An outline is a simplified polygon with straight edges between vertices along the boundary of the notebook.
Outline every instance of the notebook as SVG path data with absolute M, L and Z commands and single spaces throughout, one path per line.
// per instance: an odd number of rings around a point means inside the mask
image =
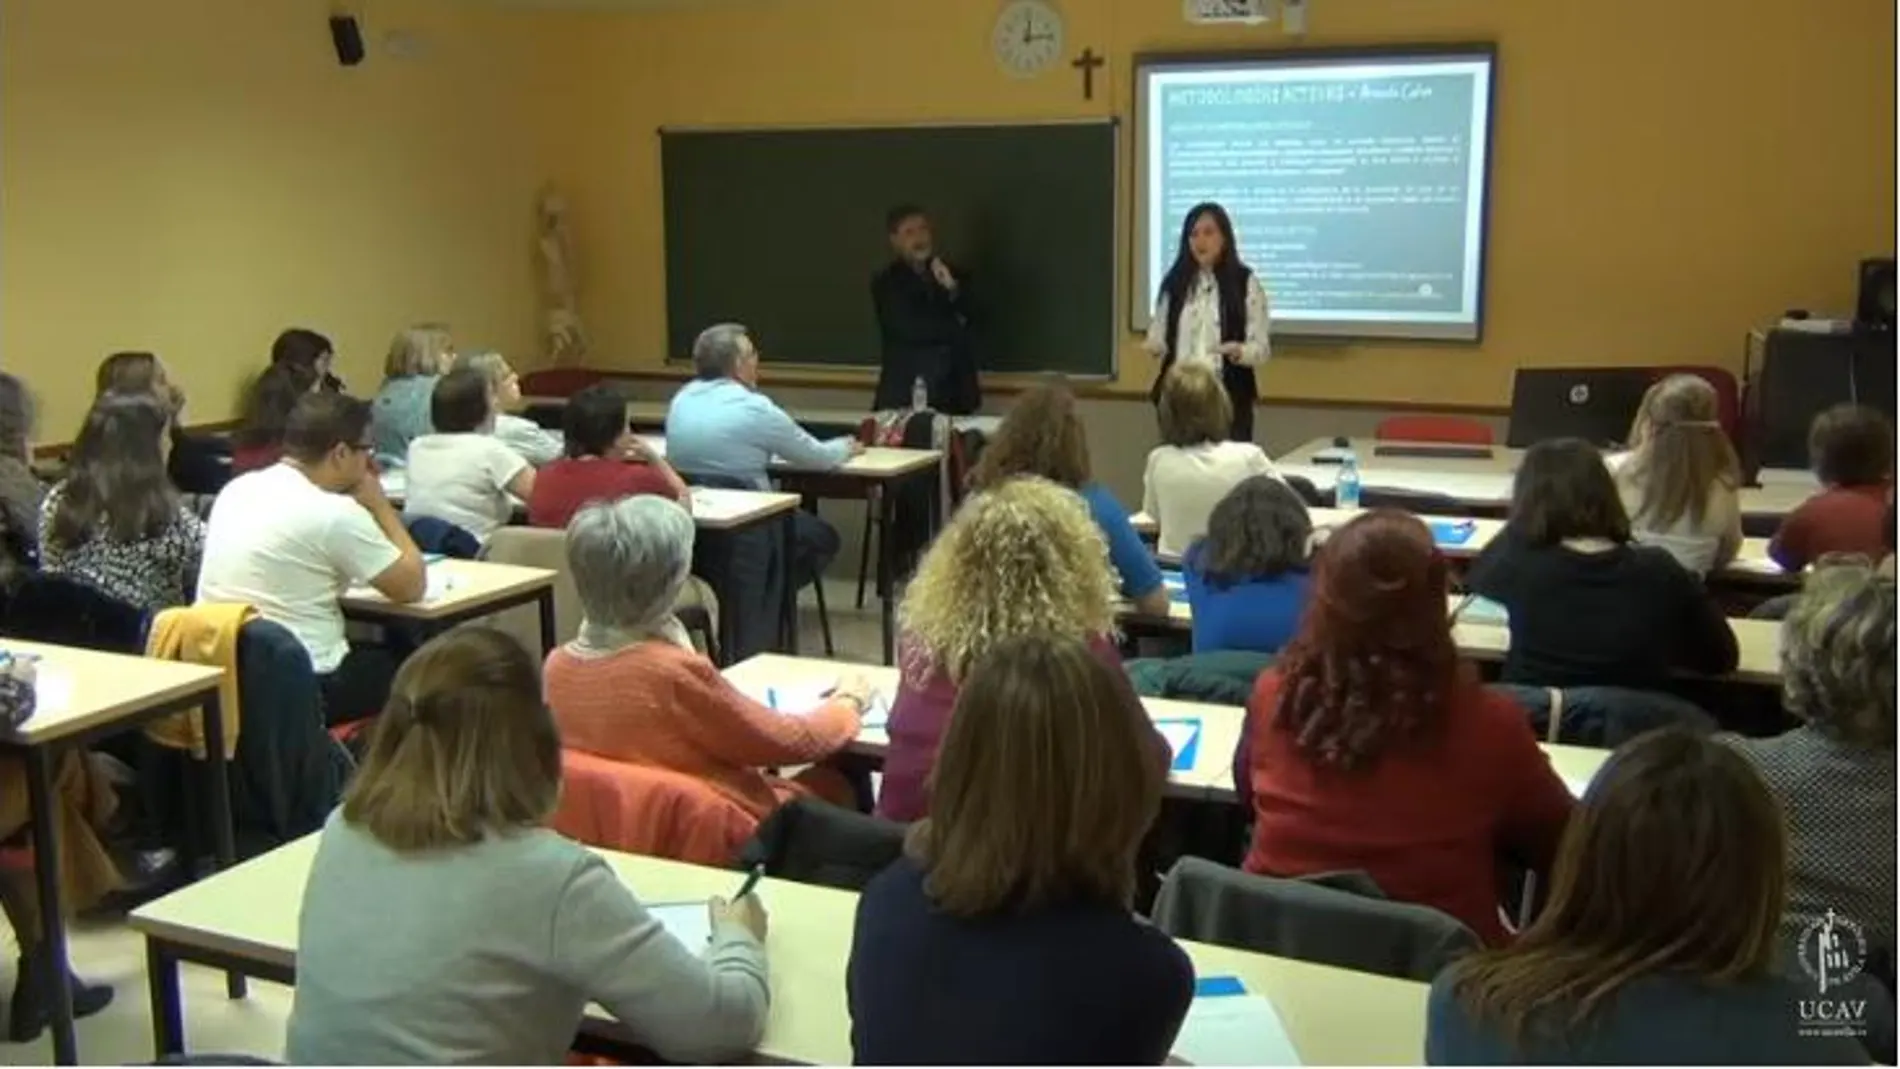
M 765 687 L 747 686 L 740 689 L 754 700 L 780 712 L 795 716 L 806 716 L 825 703 L 836 686 L 832 681 L 794 685 Z M 883 729 L 888 725 L 889 714 L 888 701 L 882 693 L 873 691 L 869 705 L 862 718 L 864 728 Z
M 1196 1066 L 1300 1066 L 1302 1062 L 1271 1000 L 1264 996 L 1248 994 L 1240 980 L 1230 977 L 1207 977 L 1197 982 L 1196 994 L 1174 1044 L 1172 1055 Z
M 1202 730 L 1202 721 L 1198 718 L 1166 718 L 1153 720 L 1154 725 L 1170 746 L 1173 757 L 1171 769 L 1175 772 L 1187 772 L 1193 768 L 1197 759 Z
M 1470 520 L 1436 520 L 1428 523 L 1436 545 L 1443 547 L 1458 547 L 1467 544 L 1475 534 L 1476 524 Z

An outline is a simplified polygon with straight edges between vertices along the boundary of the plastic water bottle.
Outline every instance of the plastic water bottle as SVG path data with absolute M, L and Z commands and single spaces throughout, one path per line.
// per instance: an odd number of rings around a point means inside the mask
M 1356 509 L 1360 507 L 1361 497 L 1361 478 L 1355 455 L 1348 454 L 1344 459 L 1339 470 L 1335 486 L 1336 507 L 1342 509 Z
M 927 411 L 929 406 L 927 386 L 923 377 L 919 376 L 914 379 L 911 394 L 911 411 Z

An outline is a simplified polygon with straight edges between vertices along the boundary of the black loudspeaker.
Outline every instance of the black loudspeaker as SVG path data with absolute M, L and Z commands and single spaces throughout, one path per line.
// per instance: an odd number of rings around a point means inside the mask
M 359 65 L 366 56 L 360 27 L 355 16 L 338 15 L 329 18 L 329 26 L 338 62 L 347 67 Z
M 1895 325 L 1895 258 L 1868 258 L 1860 262 L 1856 321 L 1861 325 L 1892 331 Z

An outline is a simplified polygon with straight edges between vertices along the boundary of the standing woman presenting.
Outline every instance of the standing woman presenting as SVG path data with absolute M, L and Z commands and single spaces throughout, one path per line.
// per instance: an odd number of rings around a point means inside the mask
M 1222 207 L 1209 201 L 1191 208 L 1184 221 L 1177 257 L 1163 279 L 1144 346 L 1163 361 L 1150 397 L 1157 401 L 1162 379 L 1177 361 L 1203 362 L 1218 369 L 1233 408 L 1230 440 L 1253 441 L 1253 405 L 1258 395 L 1255 370 L 1270 354 L 1268 297 L 1255 272 L 1240 260 L 1230 219 Z

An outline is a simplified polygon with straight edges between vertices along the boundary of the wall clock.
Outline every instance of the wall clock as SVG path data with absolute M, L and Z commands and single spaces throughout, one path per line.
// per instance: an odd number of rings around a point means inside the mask
M 1030 77 L 1044 72 L 1063 55 L 1064 24 L 1061 14 L 1048 0 L 1010 0 L 1000 10 L 994 26 L 991 43 L 996 60 L 1004 71 L 1016 77 Z

